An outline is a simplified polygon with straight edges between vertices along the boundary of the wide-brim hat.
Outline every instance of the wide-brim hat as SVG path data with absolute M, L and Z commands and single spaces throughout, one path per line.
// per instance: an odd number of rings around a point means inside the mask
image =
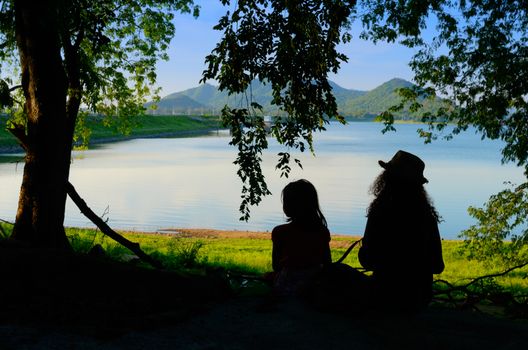
M 429 181 L 423 176 L 423 172 L 425 168 L 425 164 L 419 157 L 415 155 L 405 151 L 399 150 L 388 163 L 381 160 L 378 161 L 379 165 L 396 176 L 406 180 L 415 181 L 421 184 L 427 183 Z

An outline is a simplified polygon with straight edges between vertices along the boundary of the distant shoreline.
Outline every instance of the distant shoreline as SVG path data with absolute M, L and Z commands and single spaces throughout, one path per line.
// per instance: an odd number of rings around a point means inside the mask
M 130 134 L 126 135 L 117 133 L 106 127 L 104 127 L 98 117 L 94 117 L 86 123 L 92 131 L 88 144 L 88 148 L 93 145 L 123 141 L 141 138 L 157 138 L 180 137 L 206 134 L 215 131 L 223 130 L 220 124 L 219 117 L 203 116 L 142 116 L 140 120 L 140 126 L 131 130 Z M 6 130 L 0 130 L 0 154 L 11 155 L 20 153 L 23 154 L 24 150 L 18 144 L 13 136 Z
M 25 152 L 24 151 L 22 147 L 18 145 L 13 145 L 11 146 L 0 146 L 0 154 L 5 155 L 21 154 Z
M 136 139 L 155 138 L 166 138 L 182 136 L 187 136 L 207 134 L 208 133 L 226 129 L 209 128 L 211 129 L 184 130 L 180 131 L 165 132 L 141 135 L 136 135 L 120 136 L 101 138 L 92 140 L 89 142 L 89 146 L 130 140 Z M 25 152 L 21 146 L 12 146 L 0 146 L 0 155 L 9 155 L 22 154 Z
M 176 131 L 162 132 L 150 134 L 138 135 L 119 136 L 95 139 L 90 141 L 89 145 L 92 145 L 125 141 L 134 139 L 159 138 L 166 138 L 182 136 L 187 136 L 207 134 L 211 132 L 219 131 L 220 130 L 225 130 L 221 128 L 211 128 L 207 129 L 185 130 Z
M 207 134 L 208 133 L 223 129 L 210 128 L 212 129 L 204 129 L 181 131 L 166 132 L 150 134 L 142 135 L 117 136 L 91 140 L 88 146 L 110 143 L 130 140 L 144 138 L 166 138 L 182 136 Z M 5 155 L 9 155 L 22 154 L 25 152 L 21 146 L 0 146 L 0 154 Z
M 227 128 L 220 127 L 219 122 L 217 125 L 204 127 L 201 125 L 194 125 L 198 128 L 180 130 L 162 131 L 157 130 L 153 132 L 145 132 L 140 128 L 134 131 L 129 135 L 112 134 L 112 136 L 107 136 L 108 132 L 103 136 L 98 136 L 96 131 L 95 135 L 91 137 L 89 142 L 88 147 L 95 145 L 124 141 L 143 138 L 163 138 L 178 137 L 198 135 L 203 135 L 214 131 L 227 130 Z M 23 154 L 24 152 L 23 148 L 17 144 L 12 144 L 4 145 L 0 145 L 0 155 L 10 155 Z M 347 123 L 367 123 L 371 122 L 376 123 L 381 123 L 383 122 L 371 119 L 346 119 Z M 395 120 L 394 124 L 424 124 L 422 122 L 411 120 Z M 185 118 L 197 120 L 196 119 L 200 117 L 192 116 L 158 116 L 158 117 L 170 119 Z M 211 121 L 208 120 L 203 122 L 211 125 Z

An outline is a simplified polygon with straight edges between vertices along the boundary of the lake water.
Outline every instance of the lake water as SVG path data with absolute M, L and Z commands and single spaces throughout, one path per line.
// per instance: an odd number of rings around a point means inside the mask
M 328 221 L 331 232 L 345 234 L 363 234 L 366 209 L 372 199 L 368 192 L 369 186 L 381 170 L 377 160 L 389 160 L 399 148 L 419 155 L 426 163 L 425 176 L 430 180 L 426 188 L 444 220 L 440 226 L 442 238 L 456 238 L 460 231 L 475 222 L 466 212 L 469 205 L 481 206 L 489 196 L 503 188 L 505 180 L 520 184 L 524 179 L 522 169 L 511 164 L 501 165 L 500 142 L 481 141 L 479 136 L 469 131 L 449 141 L 440 140 L 426 146 L 417 135 L 418 124 L 397 125 L 397 133 L 381 134 L 382 124 L 355 121 L 346 126 L 331 124 L 326 131 L 315 136 L 316 157 L 309 154 L 293 154 L 302 160 L 304 170 L 294 167 L 290 179 L 280 178 L 274 167 L 277 158 L 276 153 L 282 150 L 275 142 L 270 141 L 270 149 L 264 155 L 264 169 L 272 195 L 252 210 L 250 222 L 239 222 L 240 184 L 233 161 L 236 154 L 235 148 L 228 145 L 230 138 L 227 131 L 214 132 L 205 136 L 185 138 L 139 139 L 104 145 L 94 150 L 76 152 L 71 169 L 70 181 L 92 209 L 101 216 L 106 210 L 109 225 L 114 228 L 147 231 L 155 231 L 167 228 L 206 228 L 268 231 L 285 220 L 281 207 L 280 190 L 292 179 L 307 178 L 318 188 L 322 209 Z M 23 164 L 0 164 L 0 218 L 14 221 L 23 168 Z M 93 226 L 79 211 L 72 202 L 68 200 L 65 225 L 88 227 Z

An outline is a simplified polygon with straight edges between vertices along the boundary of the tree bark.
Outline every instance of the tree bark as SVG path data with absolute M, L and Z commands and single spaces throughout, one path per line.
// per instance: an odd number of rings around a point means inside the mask
M 27 137 L 25 165 L 15 225 L 12 238 L 50 248 L 64 250 L 70 248 L 63 226 L 71 153 L 75 120 L 68 117 L 66 106 L 67 80 L 62 58 L 59 34 L 58 1 L 50 0 L 33 1 L 29 0 L 14 0 L 16 37 L 20 58 L 23 91 L 26 99 L 25 110 L 27 117 L 26 133 Z

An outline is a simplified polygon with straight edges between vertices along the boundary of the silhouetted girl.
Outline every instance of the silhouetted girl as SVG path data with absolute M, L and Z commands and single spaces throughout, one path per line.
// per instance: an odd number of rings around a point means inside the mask
M 289 183 L 283 190 L 282 195 L 283 210 L 287 218 L 288 223 L 275 227 L 272 232 L 273 249 L 272 254 L 272 266 L 276 274 L 274 285 L 275 292 L 280 295 L 298 295 L 305 288 L 320 271 L 323 265 L 331 263 L 330 250 L 329 246 L 330 236 L 326 220 L 319 207 L 317 192 L 315 188 L 309 181 L 303 179 Z
M 441 273 L 444 268 L 440 236 L 438 229 L 439 216 L 427 194 L 423 185 L 428 182 L 423 173 L 425 165 L 420 158 L 408 152 L 398 151 L 389 162 L 379 161 L 380 166 L 385 169 L 377 178 L 371 188 L 371 192 L 375 197 L 368 209 L 368 219 L 359 255 L 361 266 L 373 271 L 375 303 L 384 308 L 391 308 L 403 311 L 415 311 L 426 306 L 431 300 L 433 274 Z

